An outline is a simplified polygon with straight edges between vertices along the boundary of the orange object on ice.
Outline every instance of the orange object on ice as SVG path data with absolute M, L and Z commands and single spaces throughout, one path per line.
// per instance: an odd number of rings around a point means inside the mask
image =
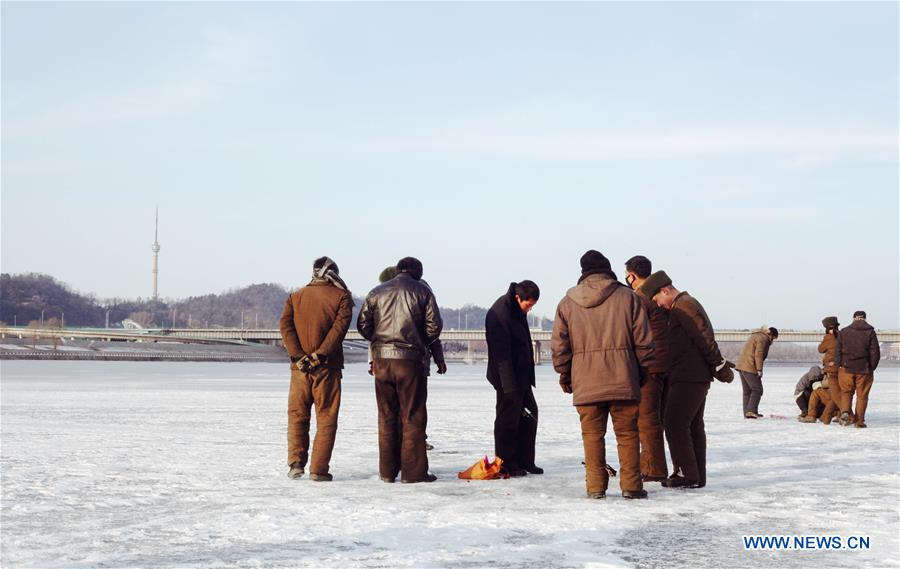
M 502 471 L 502 460 L 498 457 L 491 462 L 486 455 L 484 458 L 477 461 L 472 466 L 458 474 L 458 479 L 477 480 L 489 480 L 509 477 Z

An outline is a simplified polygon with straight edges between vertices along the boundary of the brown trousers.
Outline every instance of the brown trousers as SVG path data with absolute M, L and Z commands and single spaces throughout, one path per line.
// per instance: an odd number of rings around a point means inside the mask
M 374 359 L 373 366 L 379 421 L 379 473 L 382 478 L 394 479 L 402 470 L 402 480 L 409 482 L 423 481 L 428 472 L 428 462 L 425 446 L 427 419 L 427 382 L 421 360 Z
M 704 418 L 706 397 L 710 386 L 710 382 L 679 382 L 670 384 L 665 414 L 665 434 L 669 447 L 675 473 L 679 474 L 689 481 L 695 481 L 702 485 L 706 484 L 706 438 Z
M 310 442 L 309 438 L 311 407 L 315 404 L 316 420 L 316 432 L 309 472 L 323 474 L 329 472 L 329 465 L 335 440 L 341 396 L 341 385 L 342 373 L 340 369 L 321 368 L 308 374 L 292 368 L 288 405 L 288 465 L 299 461 L 304 467 L 307 463 Z
M 852 373 L 840 367 L 839 374 L 839 380 L 841 396 L 840 408 L 842 412 L 851 413 L 853 395 L 856 394 L 855 423 L 864 423 L 869 395 L 874 379 L 872 373 L 864 374 Z
M 821 388 L 813 391 L 808 404 L 807 416 L 819 418 L 825 424 L 830 424 L 837 406 L 830 394 L 830 388 Z
M 663 387 L 663 380 L 652 375 L 641 388 L 638 424 L 640 440 L 640 468 L 643 475 L 666 478 L 668 475 L 663 432 L 660 415 Z
M 640 451 L 638 425 L 639 405 L 637 401 L 611 401 L 587 405 L 576 406 L 580 419 L 585 456 L 587 493 L 604 492 L 608 489 L 609 476 L 606 465 L 605 437 L 608 417 L 611 413 L 613 427 L 616 438 L 620 468 L 619 472 L 620 486 L 623 491 L 637 491 L 643 488 L 640 474 Z

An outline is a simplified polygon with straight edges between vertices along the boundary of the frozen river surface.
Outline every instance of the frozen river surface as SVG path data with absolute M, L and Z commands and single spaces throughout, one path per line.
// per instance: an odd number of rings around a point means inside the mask
M 437 447 L 430 453 L 431 469 L 441 478 L 433 484 L 391 485 L 378 481 L 375 391 L 363 364 L 346 368 L 339 431 L 332 464 L 333 484 L 287 479 L 285 461 L 287 365 L 266 364 L 3 361 L 0 365 L 2 408 L 2 567 L 662 567 L 900 567 L 900 454 L 897 368 L 879 369 L 873 388 L 866 430 L 797 423 L 791 390 L 806 367 L 767 367 L 761 412 L 790 418 L 751 421 L 741 418 L 741 385 L 713 384 L 705 411 L 709 445 L 709 484 L 702 490 L 668 490 L 648 483 L 649 500 L 623 501 L 615 478 L 604 502 L 585 499 L 579 419 L 548 366 L 539 368 L 536 396 L 541 410 L 537 455 L 547 474 L 505 481 L 464 482 L 455 474 L 492 450 L 493 393 L 480 366 L 453 365 L 446 376 L 432 378 L 429 387 L 429 440 Z M 745 551 L 742 535 L 868 537 L 869 550 Z M 607 453 L 611 465 L 619 467 L 615 452 Z

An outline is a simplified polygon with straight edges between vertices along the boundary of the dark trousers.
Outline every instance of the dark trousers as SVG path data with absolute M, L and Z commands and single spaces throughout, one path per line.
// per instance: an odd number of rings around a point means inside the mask
M 311 413 L 311 407 L 315 404 L 316 420 L 316 433 L 310 466 L 310 473 L 324 474 L 329 472 L 329 465 L 335 440 L 341 399 L 341 370 L 322 368 L 307 374 L 292 368 L 288 405 L 288 464 L 299 462 L 306 467 L 309 454 L 309 436 Z
M 679 474 L 689 481 L 696 481 L 702 485 L 706 484 L 706 438 L 704 416 L 706 397 L 710 386 L 709 382 L 696 383 L 681 382 L 670 384 L 665 414 L 665 433 L 673 465 L 674 474 Z
M 661 417 L 661 403 L 665 377 L 652 373 L 641 388 L 638 424 L 640 439 L 640 461 L 641 473 L 649 476 L 666 478 L 668 474 Z
M 427 423 L 427 384 L 421 360 L 374 359 L 373 366 L 379 421 L 379 473 L 382 478 L 394 479 L 402 470 L 402 481 L 417 482 L 424 479 L 428 471 L 428 462 L 425 446 L 425 434 Z
M 758 408 L 759 402 L 763 394 L 763 387 L 761 377 L 757 374 L 739 370 L 742 383 L 743 393 L 743 413 L 745 414 L 749 411 L 758 414 Z
M 796 402 L 801 411 L 801 415 L 806 415 L 809 406 L 809 402 L 812 390 L 811 389 L 803 391 L 803 392 L 794 398 Z
M 519 389 L 509 392 L 505 392 L 501 389 L 496 389 L 496 414 L 494 424 L 495 455 L 501 458 L 507 467 L 530 467 L 535 465 L 535 444 L 537 429 L 538 410 L 531 386 L 527 385 L 525 389 Z M 531 418 L 523 413 L 526 407 L 531 413 Z
M 640 455 L 638 425 L 639 405 L 637 401 L 611 401 L 600 403 L 576 406 L 580 420 L 585 456 L 586 478 L 587 493 L 604 492 L 608 489 L 609 474 L 606 468 L 605 436 L 608 418 L 611 414 L 616 439 L 620 468 L 619 472 L 620 486 L 623 491 L 638 491 L 643 488 L 640 470 Z

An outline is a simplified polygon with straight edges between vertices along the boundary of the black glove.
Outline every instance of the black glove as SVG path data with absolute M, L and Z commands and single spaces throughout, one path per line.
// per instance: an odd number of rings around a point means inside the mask
M 559 384 L 563 392 L 569 394 L 573 393 L 571 382 L 571 378 L 569 373 L 560 374 Z
M 447 371 L 447 366 L 445 362 L 443 361 L 439 361 L 441 362 L 437 362 L 437 373 L 440 374 L 445 374 Z

